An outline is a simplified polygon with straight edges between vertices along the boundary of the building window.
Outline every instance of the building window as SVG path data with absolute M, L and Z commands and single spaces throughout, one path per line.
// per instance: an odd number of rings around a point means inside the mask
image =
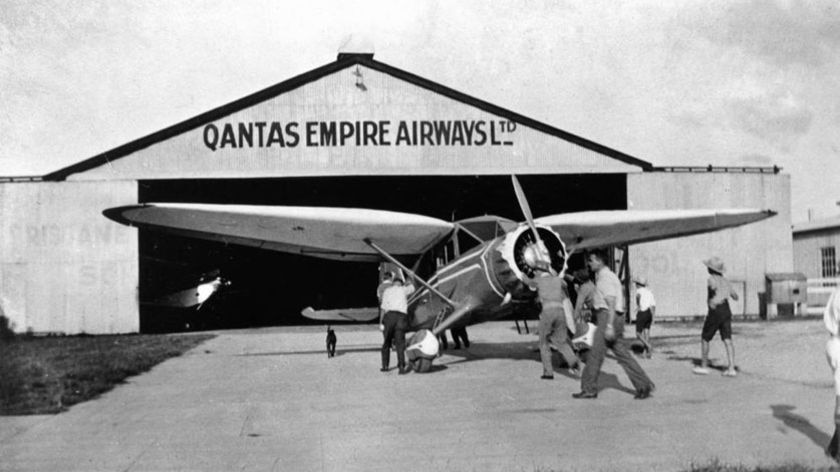
M 821 248 L 821 255 L 822 277 L 826 278 L 838 276 L 837 269 L 837 265 L 835 253 L 835 247 L 831 246 Z

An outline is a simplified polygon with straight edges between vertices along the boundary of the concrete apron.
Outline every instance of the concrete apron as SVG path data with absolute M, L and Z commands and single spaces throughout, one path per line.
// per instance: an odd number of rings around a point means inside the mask
M 336 327 L 338 345 L 336 358 L 326 357 L 323 329 L 268 329 L 222 333 L 183 356 L 168 361 L 99 398 L 54 416 L 0 417 L 0 471 L 256 470 L 265 471 L 518 470 L 680 470 L 718 458 L 722 463 L 752 466 L 795 462 L 820 468 L 833 464 L 821 452 L 833 431 L 834 391 L 822 350 L 826 339 L 819 321 L 735 324 L 735 347 L 741 375 L 728 379 L 715 370 L 708 377 L 691 374 L 692 360 L 699 355 L 699 325 L 653 325 L 654 359 L 638 359 L 658 387 L 652 399 L 635 401 L 629 380 L 610 356 L 604 363 L 598 400 L 572 400 L 571 394 L 579 390 L 579 382 L 558 369 L 553 381 L 542 380 L 535 335 L 518 335 L 511 321 L 470 327 L 471 348 L 446 351 L 430 374 L 397 375 L 396 369 L 379 373 L 381 334 L 373 327 Z M 722 342 L 712 342 L 712 357 L 722 364 L 725 358 Z

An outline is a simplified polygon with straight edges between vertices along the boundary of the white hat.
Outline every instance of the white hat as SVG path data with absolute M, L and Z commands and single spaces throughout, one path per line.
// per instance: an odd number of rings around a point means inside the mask
M 723 262 L 718 256 L 714 256 L 709 259 L 703 261 L 703 264 L 707 266 L 710 269 L 718 273 L 723 274 L 725 271 L 725 267 Z

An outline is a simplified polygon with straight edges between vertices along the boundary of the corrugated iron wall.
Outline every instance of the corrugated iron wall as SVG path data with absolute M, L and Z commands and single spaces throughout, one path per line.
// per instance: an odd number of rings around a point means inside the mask
M 0 307 L 19 333 L 27 331 L 72 334 L 84 333 L 97 334 L 138 332 L 139 324 L 136 289 L 138 284 L 138 247 L 136 230 L 116 224 L 103 216 L 100 212 L 108 207 L 136 203 L 137 185 L 135 181 L 114 181 L 110 182 L 69 182 L 53 183 L 41 182 L 0 184 Z
M 742 296 L 740 302 L 731 302 L 733 314 L 758 315 L 758 293 L 764 291 L 764 274 L 770 272 L 789 272 L 793 270 L 793 248 L 791 232 L 790 195 L 790 176 L 782 174 L 730 173 L 684 173 L 655 172 L 627 175 L 628 209 L 748 208 L 769 209 L 778 212 L 776 216 L 758 223 L 713 233 L 633 246 L 630 249 L 631 274 L 646 276 L 657 300 L 657 317 L 706 315 L 706 280 L 709 275 L 701 261 L 715 255 L 725 260 L 728 277 Z

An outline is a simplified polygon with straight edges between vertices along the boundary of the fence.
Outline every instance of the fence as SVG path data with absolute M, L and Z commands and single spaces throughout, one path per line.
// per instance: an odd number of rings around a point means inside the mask
M 815 278 L 807 280 L 807 303 L 808 307 L 807 311 L 808 315 L 821 315 L 824 311 L 825 307 L 832 292 L 834 292 L 840 284 L 840 277 L 835 278 Z

